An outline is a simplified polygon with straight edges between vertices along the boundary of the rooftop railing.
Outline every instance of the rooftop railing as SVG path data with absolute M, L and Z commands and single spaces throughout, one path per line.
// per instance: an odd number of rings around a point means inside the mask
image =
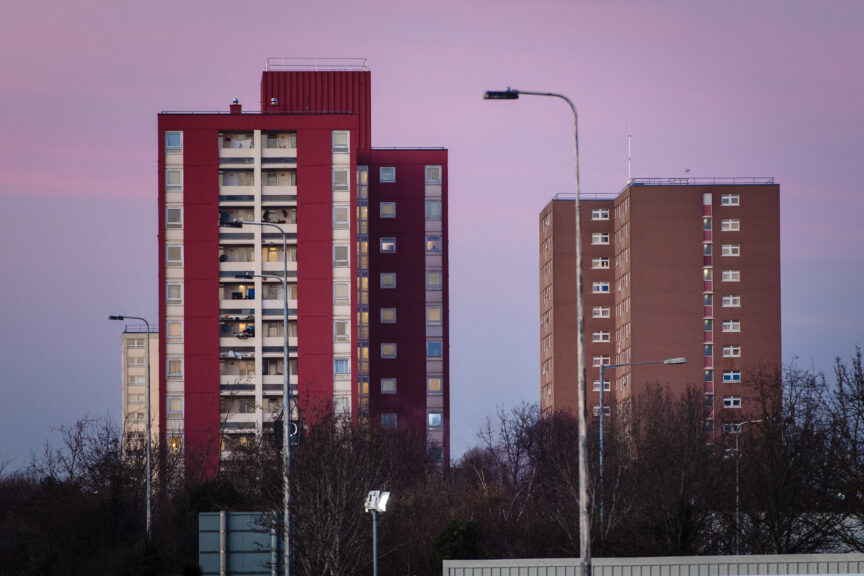
M 368 71 L 368 64 L 366 58 L 297 58 L 267 57 L 265 63 L 265 71 Z

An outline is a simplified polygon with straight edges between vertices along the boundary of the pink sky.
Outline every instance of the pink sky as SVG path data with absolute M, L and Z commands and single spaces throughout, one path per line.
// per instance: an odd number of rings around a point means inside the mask
M 0 304 L 7 328 L 0 337 L 4 401 L 0 406 L 0 461 L 12 458 L 19 466 L 55 427 L 86 414 L 120 416 L 119 324 L 106 321 L 108 313 L 156 316 L 156 114 L 162 110 L 225 110 L 235 96 L 249 109 L 258 109 L 258 84 L 265 57 L 367 57 L 373 74 L 373 144 L 377 146 L 447 146 L 450 150 L 452 424 L 454 455 L 473 443 L 478 426 L 497 406 L 538 400 L 536 214 L 554 194 L 572 192 L 572 141 L 568 109 L 560 102 L 536 98 L 510 102 L 483 102 L 482 91 L 507 87 L 564 92 L 578 105 L 583 192 L 613 194 L 625 185 L 627 130 L 633 131 L 633 177 L 709 176 L 772 176 L 781 184 L 784 361 L 828 370 L 836 353 L 847 358 L 862 339 L 864 264 L 864 198 L 858 178 L 864 84 L 864 3 L 854 0 L 512 1 L 253 1 L 241 3 L 218 0 L 45 2 L 9 0 L 0 23 L 0 193 L 7 206 L 0 217 L 4 287 Z

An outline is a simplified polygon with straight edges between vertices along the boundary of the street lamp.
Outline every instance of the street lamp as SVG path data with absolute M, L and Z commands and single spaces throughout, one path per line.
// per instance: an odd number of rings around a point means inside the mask
M 642 365 L 661 364 L 674 365 L 686 363 L 686 358 L 682 357 L 674 357 L 656 361 L 645 361 L 603 365 L 601 362 L 600 369 L 599 424 L 599 471 L 600 497 L 599 506 L 601 526 L 604 519 L 604 494 L 603 490 L 604 466 L 604 370 L 630 366 Z
M 283 245 L 283 274 L 281 278 L 283 286 L 283 414 L 283 512 L 284 572 L 285 576 L 290 576 L 291 556 L 291 547 L 290 478 L 291 456 L 290 428 L 291 424 L 291 398 L 290 377 L 288 287 L 287 264 L 288 260 L 287 245 L 288 234 L 279 226 L 273 223 L 263 222 L 242 222 L 237 220 L 229 221 L 219 219 L 219 226 L 229 228 L 241 228 L 245 225 L 250 225 L 275 228 L 282 235 Z M 261 277 L 280 278 L 275 275 L 247 275 L 246 278 L 257 276 Z
M 152 470 L 151 465 L 151 416 L 150 393 L 150 327 L 149 323 L 145 318 L 141 317 L 118 315 L 110 315 L 108 320 L 122 321 L 129 319 L 139 320 L 145 323 L 147 332 L 145 343 L 145 352 L 146 356 L 145 371 L 145 384 L 146 390 L 145 394 L 146 430 L 145 447 L 146 445 L 146 536 L 149 543 L 152 534 L 151 525 L 152 514 L 151 485 Z
M 736 463 L 735 485 L 736 495 L 736 518 L 735 523 L 736 527 L 735 550 L 735 554 L 739 556 L 740 550 L 740 508 L 739 485 L 739 472 L 740 462 L 739 439 L 741 432 L 741 428 L 746 425 L 760 423 L 764 421 L 760 419 L 738 423 L 735 427 L 735 441 Z
M 385 512 L 387 502 L 390 496 L 390 492 L 374 490 L 369 492 L 366 500 L 364 504 L 364 512 L 372 512 L 373 528 L 373 576 L 378 576 L 377 530 L 377 514 Z
M 565 101 L 572 111 L 574 136 L 575 243 L 577 284 L 577 313 L 578 335 L 577 343 L 578 365 L 577 404 L 578 416 L 578 445 L 580 540 L 580 571 L 583 576 L 591 576 L 589 483 L 588 478 L 585 373 L 584 320 L 584 309 L 582 262 L 581 220 L 580 216 L 578 142 L 578 115 L 575 106 L 566 96 L 556 93 L 513 90 L 509 88 L 505 91 L 487 91 L 484 95 L 485 100 L 516 100 L 522 95 L 541 96 L 557 98 Z

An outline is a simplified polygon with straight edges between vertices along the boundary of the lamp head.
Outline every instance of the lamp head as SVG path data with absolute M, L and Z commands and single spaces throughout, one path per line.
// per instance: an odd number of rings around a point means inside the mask
M 678 357 L 674 358 L 669 358 L 663 361 L 664 364 L 685 364 L 686 362 L 686 358 L 682 357 Z
M 514 100 L 519 98 L 519 90 L 513 90 L 508 87 L 506 91 L 486 91 L 484 94 L 484 100 Z
M 125 317 L 121 315 L 109 315 L 109 320 L 117 320 L 121 321 L 125 320 Z

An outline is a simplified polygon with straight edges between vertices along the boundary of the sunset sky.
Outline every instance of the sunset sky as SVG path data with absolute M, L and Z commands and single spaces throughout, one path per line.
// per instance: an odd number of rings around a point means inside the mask
M 572 123 L 567 105 L 551 99 L 527 98 L 512 102 L 483 102 L 484 90 L 512 88 L 566 93 L 579 107 L 582 189 L 585 194 L 617 194 L 627 179 L 627 134 L 632 133 L 632 177 L 692 177 L 772 176 L 781 187 L 783 361 L 830 372 L 835 355 L 849 358 L 864 334 L 864 197 L 861 155 L 864 127 L 864 2 L 857 0 L 594 0 L 355 0 L 351 1 L 87 0 L 80 2 L 5 0 L 0 23 L 0 255 L 2 278 L 0 353 L 0 462 L 22 467 L 58 427 L 86 415 L 120 417 L 120 323 L 107 321 L 108 314 L 128 314 L 157 319 L 156 114 L 164 110 L 225 110 L 236 96 L 247 110 L 258 110 L 259 81 L 266 57 L 366 57 L 372 73 L 373 146 L 444 146 L 450 150 L 451 428 L 454 457 L 473 444 L 479 425 L 499 407 L 539 400 L 537 214 L 554 194 L 572 192 Z

